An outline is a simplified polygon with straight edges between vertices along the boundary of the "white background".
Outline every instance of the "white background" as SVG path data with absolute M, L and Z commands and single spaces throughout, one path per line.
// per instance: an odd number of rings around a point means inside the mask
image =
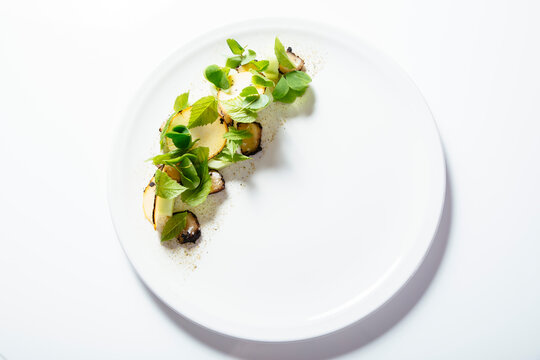
M 7 359 L 63 359 L 156 358 L 207 359 L 234 357 L 250 359 L 323 359 L 335 357 L 371 359 L 540 359 L 540 21 L 540 1 L 361 1 L 331 1 L 318 6 L 312 1 L 283 1 L 240 3 L 201 1 L 93 1 L 0 1 L 0 146 L 3 164 L 0 219 L 0 353 Z M 442 223 L 433 247 L 418 273 L 398 295 L 373 316 L 342 331 L 323 338 L 289 344 L 261 344 L 228 338 L 205 330 L 174 314 L 148 291 L 133 272 L 116 239 L 107 208 L 106 175 L 109 149 L 114 143 L 113 132 L 134 93 L 152 70 L 178 47 L 211 28 L 260 16 L 295 16 L 323 21 L 356 33 L 393 57 L 412 77 L 426 97 L 436 119 L 447 155 L 449 188 Z

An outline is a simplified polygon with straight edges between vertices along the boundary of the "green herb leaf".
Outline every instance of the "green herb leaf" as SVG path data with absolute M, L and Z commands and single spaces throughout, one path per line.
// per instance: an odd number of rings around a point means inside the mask
M 291 60 L 289 58 L 283 45 L 277 37 L 275 39 L 275 44 L 274 51 L 277 59 L 280 65 L 287 69 L 292 69 L 295 67 Z
M 305 72 L 299 71 L 293 71 L 291 72 L 286 74 L 285 77 L 290 88 L 297 91 L 301 91 L 306 89 L 309 85 L 309 84 L 312 80 L 309 75 L 308 76 Z
M 189 189 L 195 189 L 200 183 L 200 178 L 194 165 L 190 158 L 184 157 L 180 162 L 178 169 L 181 173 L 182 177 L 182 185 Z
M 230 126 L 228 131 L 222 136 L 226 139 L 231 140 L 241 140 L 249 138 L 251 138 L 253 135 L 250 131 L 246 130 L 239 130 L 234 127 Z
M 175 112 L 179 112 L 187 108 L 188 104 L 189 91 L 187 92 L 182 94 L 177 97 L 174 104 L 174 110 Z
M 182 201 L 191 206 L 196 206 L 205 201 L 211 189 L 211 180 L 208 168 L 208 159 L 209 149 L 206 147 L 199 147 L 191 150 L 190 153 L 197 159 L 194 165 L 197 173 L 200 179 L 200 183 L 198 187 L 194 189 L 189 189 L 183 192 L 181 196 Z
M 179 236 L 184 229 L 186 225 L 187 219 L 187 212 L 180 212 L 175 214 L 169 219 L 165 225 L 161 234 L 161 241 L 168 241 L 173 239 Z
M 252 83 L 255 85 L 267 87 L 272 87 L 275 85 L 273 81 L 270 80 L 264 76 L 260 74 L 256 73 L 254 73 L 252 77 Z
M 270 61 L 266 60 L 257 61 L 254 60 L 250 62 L 256 67 L 257 71 L 263 71 L 268 68 L 269 64 L 269 62 Z
M 194 103 L 191 109 L 190 120 L 189 118 L 188 128 L 206 125 L 212 123 L 217 120 L 219 115 L 217 109 L 217 101 L 215 97 L 211 96 L 207 96 L 200 99 Z
M 245 65 L 255 60 L 256 54 L 256 52 L 250 49 L 249 48 L 247 55 L 243 56 L 241 63 L 241 65 Z
M 232 68 L 236 68 L 241 65 L 242 60 L 242 56 L 241 55 L 237 55 L 235 56 L 234 56 L 227 58 L 226 65 L 227 67 Z
M 230 117 L 235 121 L 245 123 L 249 123 L 254 122 L 257 118 L 257 113 L 254 111 L 248 108 L 244 102 L 244 99 L 240 96 L 234 98 L 220 102 L 221 105 L 225 110 Z
M 242 142 L 242 139 L 228 139 L 226 147 L 217 155 L 209 161 L 209 167 L 213 169 L 219 170 L 234 163 L 245 160 L 250 159 L 249 157 L 244 155 L 237 152 Z M 250 133 L 251 137 L 253 135 Z
M 204 74 L 206 79 L 212 83 L 218 88 L 223 89 L 227 89 L 231 86 L 227 75 L 228 71 L 226 73 L 223 69 L 216 65 L 209 65 L 205 70 Z
M 173 199 L 180 195 L 186 188 L 178 183 L 178 182 L 169 177 L 166 173 L 158 169 L 155 174 L 156 191 L 156 195 L 161 197 L 165 199 Z
M 271 100 L 269 96 L 263 94 L 253 100 L 246 98 L 244 101 L 244 106 L 248 109 L 254 111 L 258 111 L 264 108 L 270 104 Z
M 191 135 L 189 131 L 186 126 L 182 125 L 178 125 L 173 128 L 171 132 L 166 133 L 166 136 L 170 138 L 174 144 L 178 149 L 188 149 L 191 144 Z
M 285 77 L 281 77 L 273 91 L 272 96 L 273 94 L 274 99 L 279 100 L 286 96 L 288 91 L 289 91 L 289 86 L 287 81 Z
M 246 98 L 248 101 L 252 101 L 258 99 L 259 97 L 259 93 L 257 89 L 253 86 L 249 86 L 245 88 L 244 88 L 239 95 Z
M 227 43 L 232 53 L 236 55 L 242 55 L 244 51 L 244 49 L 236 40 L 232 39 L 226 39 Z

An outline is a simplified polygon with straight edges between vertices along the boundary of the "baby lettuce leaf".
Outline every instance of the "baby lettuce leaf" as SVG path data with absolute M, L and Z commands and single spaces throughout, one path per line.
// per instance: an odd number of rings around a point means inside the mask
M 245 65 L 255 60 L 256 54 L 257 53 L 253 50 L 249 49 L 248 51 L 247 49 L 247 55 L 244 55 L 241 62 L 241 65 Z
M 274 50 L 276 57 L 280 65 L 288 69 L 292 69 L 295 67 L 291 60 L 289 58 L 283 45 L 277 37 L 275 39 L 275 43 Z
M 227 67 L 232 68 L 236 68 L 241 65 L 242 60 L 242 56 L 240 55 L 237 55 L 227 58 L 226 65 Z
M 187 212 L 180 212 L 175 214 L 169 219 L 165 225 L 161 234 L 161 241 L 169 241 L 177 237 L 184 229 L 186 225 L 187 219 Z
M 213 96 L 208 96 L 200 99 L 196 101 L 193 105 L 191 109 L 191 113 L 188 125 L 188 129 L 189 128 L 210 124 L 217 120 L 218 116 L 219 116 L 217 108 L 217 99 Z
M 287 94 L 289 90 L 289 86 L 285 77 L 281 77 L 273 91 L 272 95 L 275 100 L 279 100 L 285 97 Z
M 267 87 L 272 87 L 275 85 L 273 81 L 258 73 L 254 72 L 252 78 L 252 83 L 255 85 Z
M 212 83 L 218 88 L 223 89 L 227 89 L 231 86 L 228 77 L 228 68 L 221 68 L 217 65 L 209 65 L 205 70 L 204 74 L 206 79 Z
M 312 80 L 309 75 L 308 76 L 305 72 L 299 71 L 293 71 L 285 75 L 288 85 L 291 89 L 298 91 L 302 91 L 306 89 L 309 85 L 309 84 Z
M 188 107 L 188 103 L 189 91 L 187 92 L 182 94 L 177 97 L 174 104 L 174 110 L 175 112 L 179 112 L 183 110 Z
M 228 140 L 241 140 L 249 138 L 251 138 L 253 135 L 250 131 L 246 130 L 239 130 L 234 127 L 230 126 L 232 127 L 229 127 L 229 131 L 224 134 L 223 137 Z
M 156 195 L 161 197 L 165 199 L 173 199 L 180 195 L 186 188 L 173 179 L 169 177 L 166 173 L 158 169 L 155 174 L 156 191 Z
M 180 162 L 178 168 L 181 173 L 182 177 L 181 176 L 182 185 L 189 189 L 195 189 L 200 183 L 200 178 L 194 165 L 192 161 L 189 157 L 184 157 Z
M 193 163 L 200 181 L 199 185 L 193 189 L 187 189 L 180 195 L 183 202 L 190 206 L 197 206 L 205 201 L 211 189 L 211 180 L 208 167 L 208 159 L 209 149 L 206 147 L 199 147 L 191 150 L 190 153 L 195 156 L 196 159 Z
M 230 38 L 226 40 L 226 41 L 232 53 L 236 55 L 242 55 L 244 52 L 244 48 L 235 40 L 231 38 Z
M 188 149 L 191 144 L 191 136 L 190 132 L 186 126 L 182 125 L 178 125 L 173 128 L 172 131 L 166 133 L 166 136 L 170 138 L 174 144 L 176 148 L 181 149 Z

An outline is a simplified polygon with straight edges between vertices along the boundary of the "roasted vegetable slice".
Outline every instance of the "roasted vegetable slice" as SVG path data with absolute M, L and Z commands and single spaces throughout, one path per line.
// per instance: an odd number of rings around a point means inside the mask
M 212 181 L 211 186 L 210 194 L 213 194 L 221 191 L 225 189 L 225 182 L 223 177 L 221 173 L 220 173 L 216 170 L 210 170 L 209 173 Z
M 224 147 L 227 141 L 222 137 L 229 129 L 222 119 L 218 119 L 212 123 L 207 125 L 195 127 L 190 129 L 190 132 L 193 140 L 199 139 L 195 146 L 205 147 L 209 147 L 209 158 L 211 158 L 218 154 Z M 178 125 L 183 125 L 187 126 L 188 124 L 191 112 L 191 107 L 188 107 L 176 115 L 171 121 L 168 130 L 169 131 Z M 167 138 L 166 142 L 168 149 L 175 149 L 174 145 L 171 139 Z
M 190 211 L 186 209 L 187 215 L 186 222 L 186 226 L 180 235 L 179 234 L 178 241 L 181 243 L 185 243 L 190 242 L 194 243 L 199 238 L 201 234 L 200 227 L 197 217 Z
M 238 124 L 238 130 L 246 130 L 250 132 L 253 136 L 247 139 L 243 139 L 240 147 L 242 155 L 252 155 L 258 152 L 262 149 L 261 144 L 262 128 L 261 124 L 257 122 L 251 123 L 242 123 Z
M 221 101 L 229 100 L 238 96 L 239 96 L 243 89 L 250 86 L 254 86 L 260 94 L 264 94 L 266 89 L 265 87 L 253 85 L 252 80 L 253 74 L 249 71 L 243 71 L 230 75 L 231 87 L 226 90 L 219 90 L 217 94 L 218 104 L 218 110 L 228 124 L 232 124 L 232 120 L 225 110 L 221 105 Z
M 155 200 L 153 216 L 154 229 L 160 232 L 162 231 L 164 226 L 172 215 L 174 203 L 174 199 L 166 199 L 156 195 Z
M 146 187 L 143 194 L 143 207 L 145 218 L 153 224 L 154 222 L 153 216 L 154 214 L 154 209 L 156 193 L 156 186 L 154 177 L 153 176 L 149 183 Z
M 287 50 L 287 55 L 291 61 L 295 66 L 293 69 L 288 69 L 280 65 L 279 69 L 281 73 L 286 73 L 291 72 L 296 70 L 300 71 L 304 67 L 304 63 L 303 59 L 302 59 L 292 52 L 292 48 L 290 46 Z

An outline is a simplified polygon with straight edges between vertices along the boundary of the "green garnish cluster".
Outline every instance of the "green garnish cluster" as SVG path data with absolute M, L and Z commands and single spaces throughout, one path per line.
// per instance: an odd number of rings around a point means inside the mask
M 231 126 L 223 136 L 226 140 L 226 145 L 220 153 L 209 160 L 209 148 L 197 146 L 198 139 L 192 139 L 190 129 L 211 124 L 219 119 L 218 104 L 231 119 L 238 123 L 251 123 L 257 120 L 257 113 L 275 101 L 291 103 L 304 94 L 312 79 L 305 73 L 296 69 L 280 40 L 276 37 L 274 47 L 275 59 L 257 60 L 255 51 L 242 46 L 235 39 L 227 39 L 227 44 L 233 55 L 227 58 L 224 68 L 214 64 L 207 67 L 204 72 L 204 77 L 219 90 L 226 91 L 233 86 L 229 72 L 242 66 L 244 71 L 252 72 L 251 84 L 243 89 L 237 97 L 219 102 L 216 96 L 208 96 L 200 98 L 191 105 L 190 117 L 187 126 L 179 125 L 169 129 L 172 119 L 189 106 L 189 92 L 179 95 L 174 102 L 173 113 L 167 120 L 160 136 L 160 148 L 162 153 L 151 158 L 152 164 L 170 166 L 180 174 L 180 181 L 173 179 L 164 171 L 158 169 L 155 174 L 156 195 L 165 199 L 174 199 L 178 197 L 189 206 L 197 206 L 205 201 L 211 189 L 210 169 L 221 169 L 229 165 L 250 158 L 238 152 L 243 140 L 252 137 L 251 132 Z M 162 231 L 161 241 L 167 241 L 178 236 L 186 225 L 186 211 L 172 215 Z M 284 74 L 280 73 L 279 67 L 289 70 Z M 257 87 L 268 89 L 264 93 L 260 93 Z M 167 143 L 166 139 L 170 139 L 174 147 Z

